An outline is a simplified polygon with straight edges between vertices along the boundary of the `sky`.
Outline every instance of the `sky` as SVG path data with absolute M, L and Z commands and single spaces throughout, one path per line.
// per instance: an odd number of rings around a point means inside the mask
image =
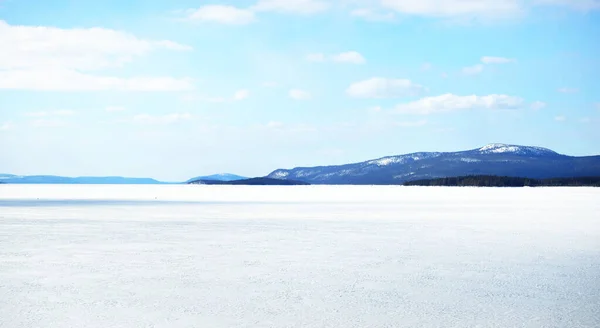
M 151 177 L 167 181 L 181 181 L 196 176 L 227 172 L 248 176 L 263 176 L 278 168 L 340 164 L 419 151 L 454 151 L 478 148 L 492 142 L 546 147 L 568 155 L 599 155 L 600 147 L 600 0 L 259 0 L 219 1 L 163 0 L 96 1 L 74 0 L 0 0 L 0 172 L 23 175 L 106 176 Z

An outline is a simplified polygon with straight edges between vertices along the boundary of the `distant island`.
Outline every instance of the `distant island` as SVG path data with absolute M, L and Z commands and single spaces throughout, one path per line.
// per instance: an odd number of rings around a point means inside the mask
M 450 177 L 442 178 L 417 180 L 405 182 L 403 185 L 408 186 L 449 186 L 472 187 L 600 187 L 600 177 L 586 177 L 564 178 L 536 179 L 516 177 L 481 175 L 473 176 Z
M 215 181 L 231 181 L 248 179 L 250 178 L 234 174 L 228 173 L 222 173 L 218 174 L 214 174 L 212 175 L 195 177 L 187 180 L 186 183 L 190 183 L 196 181 L 204 180 Z
M 168 184 L 167 182 L 163 182 L 150 178 L 135 178 L 114 176 L 94 177 L 69 177 L 49 175 L 38 175 L 22 176 L 10 174 L 0 174 L 0 183 L 13 184 L 135 184 L 139 185 L 162 184 Z
M 197 180 L 189 182 L 189 184 L 214 185 L 277 185 L 281 186 L 294 185 L 310 185 L 309 183 L 300 181 L 276 179 L 263 177 L 259 177 L 257 178 L 253 178 L 238 180 L 227 181 L 217 180 Z

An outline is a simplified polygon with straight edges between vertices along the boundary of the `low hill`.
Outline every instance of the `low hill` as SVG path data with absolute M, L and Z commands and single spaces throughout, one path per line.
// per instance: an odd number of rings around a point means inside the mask
M 217 174 L 205 176 L 201 176 L 189 179 L 186 183 L 189 183 L 193 181 L 203 180 L 218 181 L 231 181 L 248 179 L 249 178 L 229 173 L 220 173 L 222 174 Z
M 111 177 L 68 177 L 48 175 L 41 175 L 21 176 L 5 174 L 1 174 L 0 177 L 1 181 L 5 183 L 16 184 L 164 184 L 166 183 L 149 178 L 137 178 L 119 177 L 115 176 Z
M 299 181 L 289 180 L 285 180 L 262 177 L 252 178 L 247 179 L 230 181 L 208 180 L 197 180 L 189 182 L 189 184 L 217 185 L 309 185 L 309 183 Z

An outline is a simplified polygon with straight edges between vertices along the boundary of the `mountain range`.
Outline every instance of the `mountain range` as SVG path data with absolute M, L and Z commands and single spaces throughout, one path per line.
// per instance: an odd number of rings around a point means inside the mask
M 208 184 L 224 184 L 219 182 L 240 181 L 233 184 L 277 184 L 277 180 L 284 180 L 279 184 L 295 184 L 299 183 L 318 184 L 402 184 L 407 181 L 476 175 L 488 175 L 518 177 L 535 179 L 600 176 L 600 156 L 589 156 L 577 157 L 560 154 L 547 148 L 502 144 L 489 144 L 480 148 L 455 152 L 422 152 L 384 157 L 357 163 L 330 166 L 300 167 L 289 169 L 278 169 L 265 176 L 262 180 L 250 179 L 238 175 L 227 173 L 196 177 L 181 183 L 197 183 L 202 180 Z M 68 177 L 41 175 L 31 176 L 20 176 L 8 174 L 0 174 L 0 183 L 42 183 L 65 184 L 168 184 L 149 178 L 105 177 Z
M 291 169 L 279 169 L 272 172 L 267 177 L 272 178 L 298 180 L 314 184 L 401 184 L 407 181 L 437 178 L 476 175 L 490 175 L 520 177 L 538 179 L 562 177 L 600 176 L 600 156 L 575 157 L 559 154 L 547 148 L 501 144 L 489 144 L 480 148 L 470 150 L 454 152 L 421 152 L 380 158 L 358 163 L 332 166 L 302 167 Z

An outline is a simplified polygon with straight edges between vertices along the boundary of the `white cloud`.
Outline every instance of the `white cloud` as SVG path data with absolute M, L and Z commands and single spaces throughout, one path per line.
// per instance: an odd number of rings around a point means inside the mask
M 564 88 L 559 88 L 557 91 L 560 93 L 570 94 L 575 93 L 577 93 L 579 90 L 575 88 L 563 87 Z
M 403 14 L 419 16 L 440 17 L 452 17 L 463 16 L 483 18 L 497 18 L 512 17 L 522 11 L 521 0 L 425 0 L 381 0 L 382 6 L 396 11 Z
M 580 123 L 590 123 L 591 121 L 592 120 L 588 117 L 585 117 L 580 119 Z
M 537 0 L 534 2 L 541 5 L 545 5 L 562 6 L 569 7 L 577 10 L 588 11 L 600 9 L 600 0 Z
M 272 12 L 307 15 L 318 13 L 327 10 L 330 6 L 328 0 L 257 0 L 259 1 L 249 8 L 242 8 L 230 5 L 221 5 L 217 4 L 205 5 L 198 8 L 185 11 L 186 15 L 186 20 L 191 21 L 210 22 L 231 25 L 244 25 L 252 23 L 257 20 L 256 13 L 263 12 Z
M 299 89 L 291 89 L 288 94 L 289 94 L 290 98 L 294 99 L 295 100 L 307 100 L 311 98 L 311 94 L 309 92 Z
M 179 80 L 168 77 L 141 77 L 127 78 L 92 75 L 86 72 L 119 67 L 153 51 L 161 49 L 180 51 L 191 50 L 191 47 L 167 40 L 144 40 L 124 32 L 102 28 L 81 28 L 65 29 L 43 26 L 24 26 L 10 25 L 0 19 L 0 42 L 3 46 L 0 52 L 0 89 L 57 90 L 65 91 L 78 90 L 141 90 L 158 91 L 191 88 L 191 83 L 186 80 Z
M 546 107 L 548 105 L 544 102 L 540 101 L 534 101 L 530 106 L 532 110 L 540 110 Z
M 122 106 L 109 106 L 105 108 L 105 111 L 111 112 L 115 112 L 124 111 L 126 110 L 126 108 Z
M 364 64 L 366 61 L 364 57 L 359 53 L 355 51 L 350 51 L 346 52 L 331 56 L 331 59 L 335 62 L 341 63 L 360 64 Z
M 500 57 L 485 56 L 481 58 L 481 62 L 485 64 L 503 64 L 516 62 L 516 60 L 515 59 Z
M 368 21 L 376 21 L 389 22 L 395 20 L 395 14 L 391 12 L 387 12 L 385 13 L 377 11 L 367 8 L 359 8 L 351 11 L 350 15 L 354 17 L 358 17 Z
M 233 6 L 223 5 L 206 5 L 196 9 L 188 10 L 188 20 L 196 21 L 212 22 L 233 25 L 245 25 L 254 22 L 256 19 L 253 11 L 245 9 L 241 9 Z
M 481 63 L 471 66 L 462 68 L 462 73 L 466 75 L 478 75 L 482 73 L 485 69 L 485 65 L 504 64 L 516 62 L 516 60 L 508 58 L 500 57 L 485 56 L 480 59 Z
M 316 0 L 259 0 L 251 9 L 255 11 L 263 11 L 298 14 L 315 14 L 327 10 L 330 6 L 328 1 Z
M 560 122 L 565 121 L 566 119 L 566 117 L 561 115 L 557 116 L 555 116 L 554 120 Z
M 160 115 L 140 114 L 133 117 L 133 122 L 143 124 L 171 124 L 191 119 L 192 115 L 188 113 L 171 113 L 173 114 Z
M 192 80 L 188 78 L 180 79 L 169 77 L 140 77 L 126 78 L 86 74 L 71 70 L 58 69 L 50 70 L 43 70 L 18 70 L 0 71 L 0 89 L 27 90 L 58 91 L 100 91 L 105 90 L 128 91 L 177 91 L 193 89 Z
M 246 89 L 244 89 L 236 91 L 233 97 L 233 100 L 238 101 L 246 99 L 250 96 L 250 91 Z
M 429 122 L 426 120 L 419 120 L 417 121 L 408 121 L 394 122 L 393 125 L 397 127 L 418 127 L 426 125 Z
M 464 67 L 462 70 L 462 73 L 466 75 L 476 75 L 481 74 L 484 70 L 484 65 L 480 64 L 476 64 L 476 65 L 468 67 Z
M 426 89 L 426 88 L 407 79 L 391 79 L 378 77 L 374 77 L 369 79 L 351 84 L 346 92 L 349 96 L 357 98 L 392 98 L 408 96 L 414 96 L 423 93 Z
M 483 109 L 499 110 L 520 108 L 523 104 L 523 99 L 516 97 L 505 95 L 496 95 L 478 96 L 474 95 L 468 96 L 460 96 L 452 94 L 445 94 L 439 96 L 423 98 L 419 100 L 396 106 L 395 111 L 399 113 L 416 114 L 424 115 L 438 113 L 464 110 Z
M 87 70 L 96 70 L 111 67 L 118 67 L 152 51 L 162 49 L 181 51 L 186 50 L 191 50 L 191 47 L 167 40 L 157 41 L 140 39 L 128 33 L 102 28 L 83 28 L 65 29 L 43 26 L 26 26 L 10 25 L 4 21 L 0 20 L 0 42 L 3 46 L 0 52 L 0 69 L 8 70 L 19 69 L 48 69 L 53 68 Z
M 326 56 L 324 54 L 320 53 L 311 53 L 313 54 L 308 54 L 306 57 L 307 60 L 311 62 L 323 62 L 326 60 Z

